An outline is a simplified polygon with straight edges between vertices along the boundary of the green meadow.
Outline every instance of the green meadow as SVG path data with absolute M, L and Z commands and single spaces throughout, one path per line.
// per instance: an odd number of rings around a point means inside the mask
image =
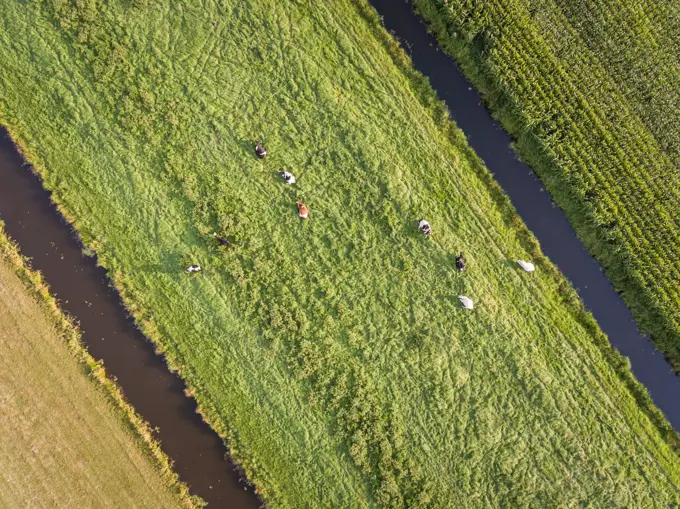
M 205 419 L 225 438 L 232 453 L 270 507 L 312 507 L 667 506 L 680 503 L 680 473 L 674 433 L 584 309 L 573 290 L 546 259 L 424 79 L 418 76 L 365 1 L 274 0 L 178 1 L 28 1 L 0 0 L 0 117 L 88 247 L 95 250 L 142 328 L 191 387 Z M 432 223 L 432 239 L 425 239 L 415 226 L 423 216 Z M 517 269 L 516 258 L 534 260 L 538 270 L 529 274 Z M 252 148 L 254 139 L 262 139 L 270 155 L 259 161 Z M 297 175 L 297 184 L 286 187 L 276 172 L 283 168 Z M 458 251 L 465 251 L 469 269 L 460 275 L 454 267 Z M 220 248 L 212 237 L 214 230 L 232 239 L 232 248 Z M 309 220 L 297 218 L 296 200 L 309 205 Z M 475 310 L 461 309 L 459 294 L 475 300 Z M 191 263 L 204 267 L 198 275 L 184 272 Z

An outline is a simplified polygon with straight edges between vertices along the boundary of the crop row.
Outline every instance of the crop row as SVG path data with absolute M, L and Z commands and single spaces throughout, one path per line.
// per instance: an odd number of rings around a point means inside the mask
M 677 18 L 677 9 L 670 10 L 654 2 L 613 2 L 601 3 L 578 0 L 573 2 L 560 2 L 560 8 L 570 20 L 579 20 L 574 26 L 588 47 L 601 49 L 595 55 L 609 71 L 611 77 L 625 93 L 631 105 L 676 164 L 680 161 L 680 146 L 677 142 L 677 137 L 680 132 L 680 112 L 677 107 L 680 102 L 680 80 L 677 39 L 668 35 L 678 32 L 671 32 L 658 21 Z M 622 37 L 626 38 L 623 44 Z
M 595 187 L 599 185 L 611 186 L 611 176 L 616 177 L 613 188 L 618 184 L 621 187 L 628 187 L 627 194 L 629 205 L 636 209 L 635 205 L 640 205 L 646 201 L 652 201 L 656 198 L 650 191 L 649 187 L 638 171 L 629 164 L 621 150 L 615 144 L 609 147 L 617 152 L 615 155 L 621 163 L 617 165 L 620 172 L 616 175 L 603 173 L 598 171 L 598 166 L 593 166 L 593 173 L 595 180 L 590 182 L 591 186 Z M 571 127 L 575 135 L 571 144 L 567 145 L 568 149 L 574 147 L 583 148 L 584 159 L 591 164 L 595 162 L 587 156 L 592 153 L 597 154 L 597 146 L 589 141 L 597 138 L 587 136 L 579 124 L 574 123 Z M 533 81 L 534 89 L 540 88 L 546 94 L 540 99 L 549 102 L 557 101 L 560 105 L 561 96 L 556 97 L 555 91 L 565 90 L 569 83 L 565 79 L 555 84 L 555 80 L 548 80 L 547 86 L 542 86 L 539 74 L 538 79 Z M 509 55 L 502 55 L 501 62 L 512 61 L 517 62 L 520 67 L 527 62 L 522 62 L 522 54 L 516 50 L 516 46 L 502 46 L 503 49 L 509 49 L 515 54 Z M 599 118 L 595 117 L 590 119 L 586 117 L 579 120 L 591 120 L 590 133 L 600 134 L 606 143 L 606 131 L 602 125 L 598 125 Z M 629 220 L 633 225 L 640 217 L 640 213 L 644 211 L 644 210 L 632 210 L 636 214 Z M 500 68 L 500 74 L 510 70 L 506 65 L 506 69 Z M 636 239 L 640 232 L 637 230 L 632 233 Z M 618 177 L 624 172 L 624 180 Z M 646 159 L 654 164 L 654 159 Z M 621 213 L 625 214 L 627 210 L 623 209 Z M 559 77 L 559 73 L 553 76 Z M 578 90 L 572 90 L 576 94 Z M 652 166 L 652 172 L 656 169 Z M 639 239 L 644 242 L 645 238 Z

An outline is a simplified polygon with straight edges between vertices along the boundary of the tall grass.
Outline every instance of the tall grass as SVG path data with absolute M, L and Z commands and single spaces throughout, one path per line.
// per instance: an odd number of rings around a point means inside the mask
M 419 76 L 364 2 L 273 2 L 259 1 L 220 3 L 83 3 L 19 4 L 6 1 L 0 48 L 8 57 L 0 63 L 0 115 L 69 218 L 112 275 L 132 314 L 188 383 L 206 420 L 227 440 L 230 449 L 269 505 L 283 507 L 448 507 L 455 506 L 592 504 L 634 506 L 678 501 L 677 457 L 672 445 L 674 433 L 582 307 L 572 289 L 545 258 L 423 77 Z M 534 258 L 540 270 L 530 276 L 516 270 L 515 258 Z M 416 230 L 416 220 L 428 217 L 435 232 L 428 242 Z M 232 249 L 219 249 L 210 235 L 217 230 L 235 240 Z M 470 271 L 460 275 L 453 264 L 460 249 L 468 253 Z M 297 186 L 285 187 L 275 172 L 284 167 L 298 176 Z M 255 157 L 251 141 L 262 139 L 270 154 L 264 162 Z M 310 206 L 310 219 L 302 222 L 295 213 L 297 199 Z M 475 299 L 474 313 L 459 308 L 459 293 Z M 196 262 L 205 269 L 191 277 L 183 269 Z

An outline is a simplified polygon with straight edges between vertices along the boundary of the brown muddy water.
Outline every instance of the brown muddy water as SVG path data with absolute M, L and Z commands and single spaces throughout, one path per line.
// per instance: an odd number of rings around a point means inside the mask
M 83 256 L 82 247 L 71 227 L 66 223 L 51 202 L 50 195 L 22 158 L 4 129 L 0 127 L 0 216 L 10 237 L 19 245 L 22 254 L 31 258 L 31 267 L 41 271 L 53 294 L 59 299 L 62 309 L 79 322 L 84 344 L 95 359 L 103 361 L 108 373 L 116 378 L 127 399 L 151 426 L 159 428 L 156 437 L 162 442 L 162 448 L 174 462 L 174 467 L 181 479 L 189 485 L 192 494 L 198 495 L 208 502 L 210 508 L 254 509 L 262 505 L 251 486 L 242 477 L 230 460 L 224 443 L 196 412 L 196 401 L 184 395 L 185 385 L 177 375 L 170 372 L 163 358 L 155 354 L 153 346 L 137 328 L 126 312 L 118 294 L 111 286 L 105 270 L 97 266 L 95 259 Z

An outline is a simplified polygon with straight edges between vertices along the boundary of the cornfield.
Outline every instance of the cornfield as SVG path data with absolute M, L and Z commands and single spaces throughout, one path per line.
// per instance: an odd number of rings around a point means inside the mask
M 613 2 L 500 0 L 448 2 L 444 0 L 413 0 L 446 50 L 455 56 L 472 82 L 480 89 L 493 112 L 517 141 L 516 147 L 521 157 L 533 166 L 592 253 L 602 262 L 610 279 L 633 312 L 642 330 L 649 333 L 676 365 L 680 359 L 680 255 L 680 42 L 672 35 L 680 32 L 680 11 L 671 2 L 618 0 Z

